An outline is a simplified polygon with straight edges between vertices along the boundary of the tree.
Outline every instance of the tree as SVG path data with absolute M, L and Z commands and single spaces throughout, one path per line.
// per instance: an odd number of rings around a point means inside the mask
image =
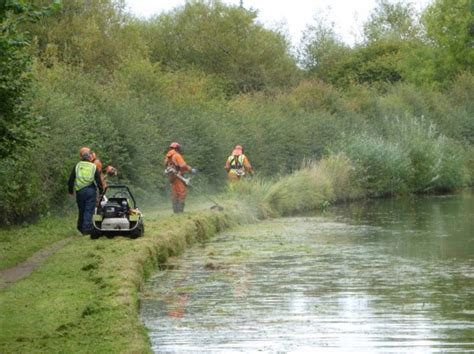
M 335 76 L 338 79 L 336 83 L 343 86 L 347 86 L 354 83 L 361 84 L 375 85 L 378 88 L 383 89 L 385 85 L 395 83 L 402 80 L 402 76 L 399 69 L 399 65 L 401 56 L 401 51 L 403 47 L 403 43 L 395 41 L 379 41 L 354 48 L 350 56 L 346 61 L 344 65 L 340 68 L 339 75 Z
M 147 40 L 151 51 L 151 61 L 159 62 L 174 70 L 192 67 L 196 67 L 208 74 L 216 74 L 229 80 L 239 92 L 262 89 L 266 87 L 287 85 L 291 81 L 296 71 L 295 60 L 289 55 L 289 42 L 283 34 L 266 29 L 256 22 L 257 12 L 234 6 L 228 6 L 217 0 L 213 1 L 201 1 L 189 1 L 183 6 L 161 15 L 149 21 L 146 25 Z
M 420 34 L 420 27 L 414 17 L 416 12 L 412 4 L 400 2 L 393 3 L 388 0 L 377 0 L 377 6 L 371 14 L 369 19 L 364 25 L 364 34 L 366 42 L 372 42 L 382 40 L 393 40 L 397 41 L 410 40 L 417 38 Z
M 427 39 L 433 45 L 435 50 L 434 61 L 437 71 L 435 79 L 442 82 L 454 78 L 460 71 L 472 71 L 474 67 L 474 49 L 472 48 L 474 31 L 474 3 L 470 0 L 435 0 L 432 5 L 427 8 L 422 16 L 422 20 L 425 27 Z
M 25 102 L 29 94 L 31 79 L 28 75 L 31 62 L 31 58 L 27 50 L 30 45 L 27 34 L 18 29 L 19 25 L 26 22 L 38 20 L 42 16 L 46 15 L 59 8 L 59 4 L 55 3 L 47 8 L 36 8 L 20 0 L 9 0 L 0 2 L 0 130 L 0 159 L 11 155 L 20 148 L 30 145 L 32 141 L 32 120 Z
M 51 65 L 56 60 L 81 67 L 88 72 L 106 71 L 107 75 L 122 64 L 124 59 L 145 57 L 146 48 L 140 37 L 139 27 L 135 21 L 125 13 L 125 5 L 124 0 L 62 0 L 62 8 L 52 16 L 43 18 L 39 21 L 26 27 L 35 39 L 36 51 L 37 56 L 47 65 Z M 44 4 L 47 0 L 33 0 L 38 5 Z
M 323 18 L 315 17 L 315 23 L 307 26 L 303 33 L 303 36 L 300 45 L 299 59 L 301 66 L 311 74 L 324 81 L 329 82 L 334 81 L 334 74 L 344 62 L 349 54 L 350 50 L 341 40 L 335 32 L 333 23 L 329 24 Z
M 400 68 L 405 51 L 409 48 L 410 38 L 415 42 L 418 30 L 411 16 L 413 8 L 409 5 L 404 5 L 400 3 L 392 4 L 385 0 L 379 0 L 378 5 L 368 22 L 364 25 L 366 41 L 352 48 L 343 44 L 335 32 L 333 24 L 328 23 L 324 18 L 315 18 L 315 23 L 307 27 L 303 35 L 300 54 L 300 62 L 310 75 L 331 84 L 341 87 L 347 87 L 353 84 L 362 84 L 375 85 L 379 88 L 383 88 L 386 84 L 397 82 L 403 79 Z

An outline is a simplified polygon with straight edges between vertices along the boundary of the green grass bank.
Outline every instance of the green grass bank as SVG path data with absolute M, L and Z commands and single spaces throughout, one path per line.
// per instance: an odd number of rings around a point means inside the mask
M 86 352 L 103 353 L 107 352 L 140 353 L 149 351 L 147 335 L 138 318 L 138 293 L 143 280 L 169 257 L 180 255 L 191 244 L 206 239 L 219 231 L 235 224 L 257 220 L 249 209 L 227 206 L 224 212 L 203 211 L 146 221 L 146 236 L 136 240 L 119 237 L 112 239 L 102 238 L 96 241 L 84 237 L 74 236 L 72 241 L 49 258 L 28 277 L 11 285 L 0 292 L 0 328 L 0 353 L 66 352 Z
M 230 186 L 228 190 L 217 199 L 224 207 L 223 211 L 211 211 L 207 205 L 191 208 L 183 215 L 165 216 L 159 212 L 144 209 L 146 230 L 145 237 L 134 240 L 122 237 L 112 239 L 102 238 L 97 240 L 76 236 L 73 218 L 65 219 L 63 223 L 40 224 L 23 231 L 27 234 L 17 238 L 9 232 L 10 238 L 3 243 L 8 245 L 8 249 L 2 248 L 4 254 L 12 254 L 11 259 L 1 265 L 6 268 L 35 251 L 22 248 L 23 242 L 45 234 L 53 234 L 49 240 L 42 240 L 44 245 L 69 236 L 71 241 L 49 258 L 27 277 L 0 291 L 0 353 L 146 353 L 150 351 L 147 333 L 139 318 L 139 293 L 144 280 L 170 257 L 179 256 L 189 245 L 206 240 L 218 232 L 239 224 L 256 222 L 260 219 L 325 208 L 339 201 L 361 198 L 372 193 L 358 178 L 357 169 L 345 155 L 339 154 L 328 157 L 317 163 L 308 163 L 300 170 L 271 182 L 257 178 Z M 46 225 L 51 225 L 49 232 Z

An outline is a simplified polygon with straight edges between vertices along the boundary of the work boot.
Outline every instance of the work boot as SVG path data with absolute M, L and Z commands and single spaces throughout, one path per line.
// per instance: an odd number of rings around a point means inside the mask
M 179 201 L 178 204 L 179 211 L 177 212 L 181 213 L 184 212 L 185 202 L 183 201 Z

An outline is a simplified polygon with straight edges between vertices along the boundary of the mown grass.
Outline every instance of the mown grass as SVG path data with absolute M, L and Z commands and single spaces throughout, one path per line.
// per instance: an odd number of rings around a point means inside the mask
M 18 264 L 26 260 L 36 252 L 56 242 L 69 237 L 79 236 L 79 234 L 75 227 L 76 223 L 76 214 L 74 213 L 67 216 L 46 216 L 41 218 L 35 223 L 0 228 L 0 270 L 8 268 Z M 162 220 L 171 215 L 170 204 L 169 199 L 161 197 L 155 199 L 149 198 L 143 208 L 147 220 Z M 196 211 L 209 208 L 213 205 L 209 200 L 202 196 L 196 195 L 192 195 L 189 200 L 186 211 Z
M 36 223 L 22 226 L 17 226 L 6 228 L 0 228 L 0 270 L 6 268 L 10 267 L 24 261 L 34 253 L 55 242 L 68 237 L 71 237 L 76 234 L 74 217 L 55 217 L 51 216 L 43 218 Z
M 217 231 L 236 224 L 248 221 L 253 218 L 250 211 L 231 202 L 222 213 L 207 209 L 178 216 L 156 217 L 146 222 L 146 236 L 136 240 L 120 237 L 112 239 L 102 238 L 95 241 L 79 236 L 52 256 L 38 269 L 25 279 L 14 284 L 0 292 L 1 309 L 0 314 L 0 353 L 66 352 L 102 353 L 109 352 L 145 353 L 150 351 L 146 332 L 138 318 L 138 292 L 144 278 L 169 257 L 181 254 L 188 245 L 211 236 Z

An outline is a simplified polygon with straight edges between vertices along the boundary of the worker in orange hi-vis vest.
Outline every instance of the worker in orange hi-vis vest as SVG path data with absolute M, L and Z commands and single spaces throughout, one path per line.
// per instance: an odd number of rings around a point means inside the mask
M 190 171 L 193 175 L 198 171 L 190 167 L 185 161 L 181 153 L 181 145 L 176 142 L 172 142 L 169 146 L 169 148 L 164 160 L 165 169 L 165 173 L 169 178 L 171 185 L 171 194 L 173 213 L 180 213 L 184 212 L 185 202 L 187 191 L 187 180 L 183 174 Z

